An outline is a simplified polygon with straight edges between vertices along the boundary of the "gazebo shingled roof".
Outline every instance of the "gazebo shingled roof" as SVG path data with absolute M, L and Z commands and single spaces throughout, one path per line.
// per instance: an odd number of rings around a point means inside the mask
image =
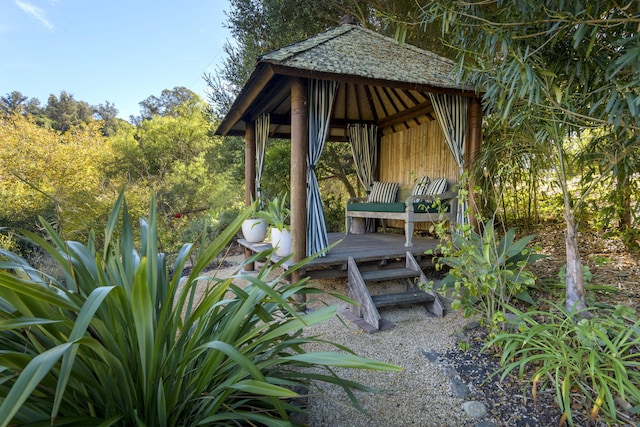
M 300 77 L 332 80 L 340 82 L 332 116 L 329 138 L 335 140 L 346 140 L 346 123 L 377 123 L 382 131 L 393 132 L 420 124 L 427 120 L 434 120 L 428 92 L 467 94 L 472 97 L 474 93 L 470 86 L 458 82 L 453 73 L 454 64 L 451 60 L 407 44 L 400 44 L 395 40 L 357 25 L 343 24 L 307 39 L 264 55 L 258 59 L 254 71 L 216 131 L 218 135 L 244 135 L 246 125 L 264 112 L 271 113 L 270 136 L 288 138 L 290 134 L 290 77 Z

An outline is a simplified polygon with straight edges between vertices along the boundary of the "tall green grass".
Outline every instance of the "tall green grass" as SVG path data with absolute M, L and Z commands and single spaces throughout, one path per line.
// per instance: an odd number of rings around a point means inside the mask
M 24 236 L 51 254 L 65 277 L 61 282 L 34 268 L 16 254 L 2 251 L 0 265 L 0 425 L 115 425 L 138 426 L 251 425 L 285 426 L 294 424 L 289 416 L 302 410 L 293 402 L 299 387 L 312 387 L 315 381 L 341 385 L 357 407 L 353 390 L 369 390 L 366 386 L 338 377 L 332 368 L 339 367 L 393 371 L 399 367 L 360 357 L 336 343 L 334 352 L 306 352 L 305 346 L 320 339 L 302 336 L 303 328 L 331 318 L 336 310 L 331 306 L 308 313 L 300 313 L 293 297 L 318 292 L 305 281 L 289 284 L 276 271 L 280 264 L 266 265 L 256 276 L 242 276 L 249 281 L 243 288 L 234 283 L 234 278 L 221 279 L 202 276 L 205 269 L 227 246 L 251 211 L 243 212 L 217 239 L 197 253 L 191 244 L 183 245 L 172 268 L 158 248 L 157 213 L 152 199 L 148 221 L 140 220 L 140 229 L 135 228 L 121 193 L 106 224 L 103 249 L 97 249 L 93 233 L 86 245 L 64 240 L 43 221 L 46 238 L 25 231 Z M 198 302 L 196 288 L 210 281 Z M 186 278 L 185 263 L 193 255 L 194 262 Z M 271 256 L 264 252 L 248 262 Z
M 502 379 L 515 370 L 522 379 L 528 375 L 534 400 L 539 389 L 546 386 L 556 390 L 556 401 L 561 412 L 561 426 L 565 421 L 571 426 L 576 425 L 574 415 L 582 406 L 585 421 L 594 423 L 601 414 L 608 425 L 624 420 L 626 425 L 636 424 L 640 410 L 640 322 L 633 308 L 618 306 L 613 309 L 586 309 L 592 316 L 588 319 L 580 318 L 580 312 L 567 312 L 563 304 L 549 303 L 549 310 L 531 310 L 524 313 L 510 306 L 511 312 L 517 316 L 517 331 L 500 331 L 484 348 L 495 346 L 502 349 L 501 368 L 494 374 L 501 374 Z

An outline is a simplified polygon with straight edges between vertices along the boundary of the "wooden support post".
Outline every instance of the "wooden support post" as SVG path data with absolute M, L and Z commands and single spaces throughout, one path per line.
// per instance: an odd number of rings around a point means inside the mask
M 246 124 L 245 135 L 245 205 L 249 206 L 256 197 L 256 152 L 255 129 L 255 121 L 251 121 Z M 250 263 L 244 266 L 244 271 L 253 271 L 255 268 L 255 263 Z M 245 260 L 252 255 L 251 251 L 245 249 Z
M 306 177 L 307 169 L 308 131 L 307 80 L 295 76 L 292 80 L 291 93 L 291 177 L 291 225 L 293 261 L 298 262 L 306 257 L 307 199 Z M 300 279 L 300 271 L 295 271 L 290 279 L 294 282 Z
M 470 170 L 481 148 L 482 138 L 482 112 L 480 99 L 476 96 L 469 99 L 468 114 L 468 126 L 467 141 L 465 153 L 465 167 Z M 469 219 L 470 223 L 477 232 L 478 226 L 477 219 L 475 215 L 476 205 L 473 190 L 474 183 L 470 175 L 468 186 L 469 191 L 468 195 Z
M 249 206 L 256 197 L 256 151 L 255 128 L 255 120 L 247 123 L 245 131 L 245 205 Z

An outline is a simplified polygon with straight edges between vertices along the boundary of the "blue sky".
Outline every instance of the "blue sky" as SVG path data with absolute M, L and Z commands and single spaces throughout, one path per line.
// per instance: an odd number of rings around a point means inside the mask
M 184 86 L 205 98 L 206 85 L 201 77 L 206 73 L 215 72 L 224 56 L 223 45 L 230 36 L 224 24 L 229 5 L 226 0 L 0 0 L 0 97 L 16 90 L 31 98 L 38 98 L 43 106 L 51 93 L 58 96 L 63 90 L 73 95 L 75 99 L 94 105 L 112 102 L 119 111 L 119 117 L 128 119 L 130 115 L 139 115 L 139 102 L 152 95 L 159 96 L 163 89 Z

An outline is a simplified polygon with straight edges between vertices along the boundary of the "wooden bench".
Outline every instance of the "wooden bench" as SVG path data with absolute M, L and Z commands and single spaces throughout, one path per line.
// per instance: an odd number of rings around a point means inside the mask
M 405 247 L 413 246 L 412 239 L 415 222 L 435 222 L 447 220 L 452 224 L 456 222 L 457 194 L 451 190 L 434 196 L 428 196 L 412 195 L 400 202 L 388 203 L 368 203 L 365 198 L 350 198 L 347 202 L 345 213 L 346 234 L 350 233 L 353 218 L 368 218 L 386 220 L 399 220 L 404 221 L 405 239 Z M 440 199 L 441 209 L 438 208 L 435 199 Z M 439 212 L 443 209 L 447 212 Z

